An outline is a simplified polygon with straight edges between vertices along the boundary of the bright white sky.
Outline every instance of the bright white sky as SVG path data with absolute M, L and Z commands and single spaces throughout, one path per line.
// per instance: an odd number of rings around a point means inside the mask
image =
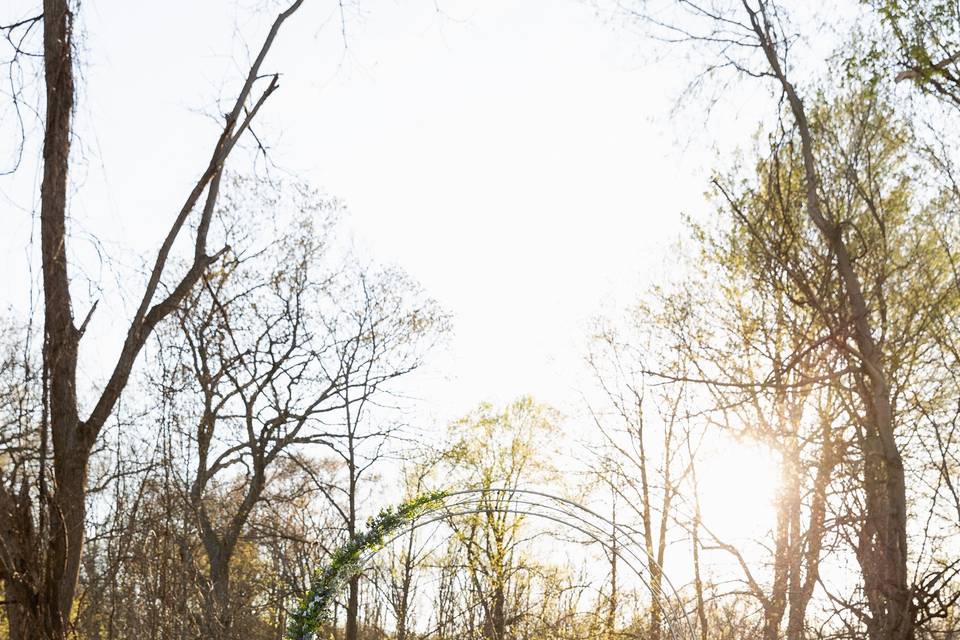
M 431 0 L 381 0 L 347 12 L 347 53 L 330 2 L 310 2 L 284 31 L 266 69 L 283 71 L 281 87 L 264 112 L 258 134 L 270 142 L 278 167 L 347 202 L 359 238 L 377 258 L 394 261 L 413 274 L 455 317 L 455 334 L 444 370 L 452 378 L 435 397 L 456 413 L 484 398 L 504 400 L 526 392 L 562 407 L 572 394 L 567 373 L 577 366 L 585 334 L 583 323 L 606 303 L 629 300 L 652 268 L 661 271 L 671 262 L 664 251 L 679 233 L 681 212 L 702 211 L 715 134 L 702 135 L 705 117 L 670 120 L 669 113 L 690 70 L 651 61 L 652 49 L 617 16 L 599 14 L 589 2 L 579 0 L 459 2 L 440 0 L 441 15 Z M 78 190 L 72 211 L 77 250 L 91 254 L 87 234 L 97 236 L 115 260 L 112 268 L 88 274 L 111 294 L 127 267 L 150 255 L 206 158 L 217 128 L 206 116 L 218 95 L 229 96 L 248 56 L 240 42 L 258 43 L 265 29 L 248 7 L 225 1 L 142 3 L 103 0 L 84 4 L 83 88 L 79 103 L 81 167 L 72 176 Z M 17 181 L 0 182 L 5 200 L 29 211 L 13 211 L 14 231 L 2 240 L 6 265 L 2 301 L 25 308 L 23 264 L 36 174 L 29 162 Z M 710 121 L 727 138 L 732 123 Z M 749 135 L 757 125 L 743 121 L 734 128 Z
M 645 41 L 619 17 L 602 13 L 586 0 L 534 0 L 439 1 L 439 15 L 432 0 L 376 0 L 346 14 L 347 51 L 331 3 L 311 1 L 284 30 L 265 71 L 282 70 L 281 88 L 263 112 L 258 133 L 273 146 L 272 160 L 285 171 L 346 202 L 360 242 L 378 259 L 396 262 L 410 273 L 454 316 L 454 338 L 417 393 L 440 421 L 463 414 L 481 400 L 506 401 L 527 392 L 570 413 L 578 411 L 578 386 L 588 318 L 630 300 L 640 287 L 671 268 L 670 246 L 680 234 L 681 212 L 703 214 L 715 142 L 725 149 L 749 144 L 757 120 L 740 114 L 750 95 L 709 119 L 693 111 L 672 119 L 669 113 L 692 70 L 653 56 L 664 47 Z M 78 114 L 78 157 L 72 215 L 77 267 L 106 292 L 92 328 L 106 340 L 86 340 L 88 368 L 112 358 L 119 346 L 118 330 L 131 308 L 116 292 L 134 293 L 128 270 L 153 255 L 161 237 L 207 157 L 219 125 L 204 116 L 218 96 L 230 96 L 249 56 L 240 43 L 259 46 L 267 15 L 253 19 L 250 5 L 222 0 L 171 0 L 160 3 L 101 0 L 83 3 L 83 79 Z M 37 189 L 36 148 L 17 177 L 0 179 L 0 200 L 7 209 L 8 233 L 0 237 L 5 277 L 0 284 L 0 301 L 22 312 L 28 307 L 26 258 Z M 92 235 L 113 259 L 102 271 L 93 257 Z M 35 2 L 14 0 L 27 16 Z M 105 371 L 86 371 L 97 380 Z

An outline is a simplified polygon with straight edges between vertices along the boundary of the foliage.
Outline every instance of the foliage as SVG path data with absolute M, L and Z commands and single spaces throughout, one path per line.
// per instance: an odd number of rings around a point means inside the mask
M 424 513 L 441 506 L 448 495 L 447 491 L 437 490 L 416 497 L 394 508 L 386 508 L 368 521 L 367 530 L 345 544 L 333 553 L 328 564 L 318 571 L 309 589 L 301 599 L 297 610 L 292 616 L 287 635 L 292 640 L 306 640 L 313 637 L 322 624 L 329 621 L 331 605 L 338 591 L 346 581 L 361 571 L 364 556 L 381 548 L 391 535 L 395 533 Z

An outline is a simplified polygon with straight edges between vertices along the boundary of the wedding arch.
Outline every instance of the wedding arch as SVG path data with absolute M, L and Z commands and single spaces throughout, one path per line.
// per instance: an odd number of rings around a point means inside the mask
M 395 540 L 421 527 L 469 515 L 496 512 L 530 516 L 560 524 L 581 534 L 601 545 L 634 573 L 663 613 L 663 620 L 671 640 L 693 640 L 695 635 L 678 592 L 667 576 L 660 569 L 661 585 L 655 589 L 648 580 L 649 568 L 657 563 L 636 539 L 634 531 L 570 499 L 531 489 L 505 488 L 442 490 L 423 494 L 396 506 L 385 509 L 369 520 L 365 531 L 335 551 L 326 565 L 316 571 L 310 586 L 291 618 L 288 630 L 289 640 L 314 640 L 320 627 L 331 620 L 333 602 L 337 595 L 350 579 L 363 571 L 379 551 Z M 506 502 L 490 503 L 491 495 L 509 496 Z

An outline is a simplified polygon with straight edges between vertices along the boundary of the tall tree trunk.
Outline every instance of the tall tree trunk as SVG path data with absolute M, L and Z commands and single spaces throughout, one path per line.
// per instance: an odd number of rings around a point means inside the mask
M 43 355 L 49 381 L 48 399 L 54 478 L 52 492 L 40 506 L 49 527 L 49 541 L 38 540 L 46 549 L 42 580 L 41 609 L 43 632 L 50 638 L 64 638 L 76 587 L 83 541 L 85 514 L 85 490 L 90 446 L 84 437 L 78 414 L 76 383 L 77 353 L 80 333 L 74 324 L 66 252 L 66 195 L 71 136 L 71 123 L 74 100 L 74 74 L 72 54 L 72 35 L 73 14 L 67 0 L 44 0 L 43 41 L 46 93 L 46 105 L 41 192 L 41 238 L 45 331 Z
M 490 624 L 490 629 L 491 633 L 490 640 L 505 640 L 506 636 L 506 601 L 504 581 L 498 576 L 498 583 L 494 590 L 493 597 L 492 618 Z
M 875 339 L 870 314 L 859 276 L 854 267 L 840 224 L 828 218 L 821 201 L 819 178 L 813 138 L 804 105 L 795 87 L 786 77 L 777 49 L 778 45 L 763 2 L 755 11 L 743 0 L 751 25 L 773 73 L 783 90 L 798 129 L 804 166 L 807 213 L 833 254 L 853 329 L 860 369 L 859 393 L 866 411 L 862 419 L 865 432 L 863 456 L 863 482 L 867 508 L 862 525 L 857 553 L 864 580 L 864 588 L 870 614 L 866 629 L 871 640 L 912 640 L 914 636 L 914 613 L 908 584 L 905 482 L 903 460 L 894 436 L 894 416 L 889 382 L 882 351 Z
M 831 432 L 831 418 L 825 414 L 820 416 L 822 440 L 820 455 L 812 489 L 812 499 L 806 533 L 795 547 L 798 554 L 802 554 L 804 575 L 796 590 L 791 589 L 789 614 L 787 632 L 787 640 L 802 640 L 805 628 L 806 613 L 819 577 L 819 570 L 825 526 L 827 489 L 834 468 L 837 462 L 837 457 Z
M 349 580 L 348 591 L 348 598 L 346 610 L 345 636 L 345 640 L 356 640 L 358 636 L 359 587 L 359 576 L 355 576 Z
M 615 489 L 611 490 L 612 498 L 612 514 L 611 543 L 609 551 L 610 575 L 610 593 L 607 610 L 605 637 L 610 640 L 614 637 L 618 607 L 618 571 L 619 549 L 617 526 L 617 494 Z
M 655 560 L 654 539 L 652 523 L 653 518 L 648 475 L 644 428 L 644 421 L 642 404 L 638 403 L 638 411 L 637 434 L 641 487 L 643 534 L 646 557 L 648 568 L 651 578 L 651 601 L 648 621 L 651 640 L 659 640 L 660 634 L 660 595 L 658 589 L 654 586 L 660 582 L 660 564 Z
M 787 484 L 784 493 L 784 498 L 787 502 L 789 521 L 788 554 L 788 576 L 785 603 L 790 610 L 787 617 L 788 637 L 798 623 L 802 629 L 805 612 L 799 609 L 801 605 L 800 597 L 801 583 L 803 576 L 803 547 L 805 539 L 818 533 L 808 527 L 805 533 L 801 526 L 802 510 L 802 486 L 800 446 L 795 433 L 791 435 L 783 461 L 786 465 Z M 800 426 L 794 421 L 795 430 Z M 813 542 L 807 539 L 808 545 Z
M 357 469 L 355 455 L 355 441 L 353 435 L 353 424 L 348 407 L 347 412 L 347 423 L 349 432 L 348 441 L 348 470 L 349 476 L 348 499 L 348 536 L 352 540 L 356 537 L 357 515 Z M 359 586 L 360 576 L 353 576 L 349 582 L 348 589 L 348 600 L 346 609 L 345 640 L 358 640 Z
M 17 581 L 8 579 L 5 583 L 6 613 L 8 632 L 11 640 L 42 640 L 43 636 L 41 628 L 38 624 L 40 614 L 38 593 Z
M 700 530 L 701 510 L 698 478 L 696 468 L 696 462 L 691 444 L 689 429 L 685 435 L 685 443 L 690 465 L 691 486 L 693 495 L 694 511 L 694 517 L 691 534 L 693 572 L 696 603 L 696 609 L 698 624 L 699 640 L 708 640 L 708 621 L 706 612 L 703 583 L 700 559 Z
M 34 512 L 29 487 L 25 482 L 17 493 L 5 490 L 0 492 L 0 521 L 3 525 L 0 536 L 3 542 L 4 559 L 2 576 L 6 603 L 5 610 L 9 637 L 13 640 L 35 640 L 43 637 L 41 622 L 42 618 L 41 579 L 43 548 L 37 546 L 38 535 L 34 528 Z
M 655 562 L 651 563 L 650 575 L 650 581 L 653 600 L 650 613 L 650 634 L 651 640 L 660 640 L 662 635 L 663 605 L 664 598 L 663 593 L 663 566 L 666 544 L 666 519 L 669 512 L 669 505 L 664 503 L 660 521 L 656 557 Z M 668 486 L 665 491 L 670 491 Z
M 699 527 L 700 515 L 699 498 L 696 498 L 695 515 L 692 532 L 693 560 L 694 582 L 696 602 L 696 608 L 699 631 L 699 640 L 707 640 L 708 636 L 708 621 L 706 611 L 703 584 L 699 552 L 700 552 L 700 540 Z
M 253 104 L 249 97 L 260 75 L 260 68 L 283 22 L 297 10 L 304 0 L 296 0 L 276 18 L 225 123 L 205 171 L 194 186 L 160 248 L 137 311 L 129 326 L 119 358 L 88 418 L 80 420 L 76 383 L 78 347 L 86 321 L 75 326 L 67 260 L 67 189 L 75 88 L 73 61 L 73 0 L 43 0 L 43 53 L 46 102 L 43 141 L 43 168 L 40 192 L 40 235 L 44 304 L 43 364 L 45 373 L 44 392 L 47 421 L 40 426 L 44 435 L 49 433 L 52 446 L 52 486 L 47 487 L 45 446 L 42 453 L 36 525 L 9 519 L 8 509 L 0 509 L 1 525 L 21 528 L 16 535 L 29 536 L 31 553 L 23 557 L 30 580 L 20 582 L 13 588 L 26 590 L 18 600 L 19 611 L 11 614 L 19 620 L 33 619 L 33 624 L 18 624 L 11 631 L 14 640 L 38 635 L 55 640 L 65 638 L 76 591 L 84 540 L 88 464 L 98 433 L 113 411 L 128 380 L 137 357 L 155 327 L 177 307 L 216 257 L 206 254 L 206 240 L 219 192 L 219 180 L 227 157 L 266 99 L 278 88 L 276 74 Z M 193 262 L 183 277 L 167 289 L 167 296 L 155 301 L 172 247 L 203 194 L 207 193 L 196 229 Z M 3 566 L 4 578 L 17 567 Z M 14 500 L 5 490 L 4 503 Z
M 232 637 L 233 625 L 230 597 L 230 554 L 220 545 L 215 553 L 208 554 L 210 565 L 210 581 L 211 589 L 210 600 L 211 604 L 208 621 L 214 640 L 228 640 Z
M 414 531 L 410 531 L 408 535 L 406 550 L 403 560 L 403 571 L 400 598 L 397 614 L 396 640 L 407 640 L 411 599 L 413 588 L 413 577 L 415 569 L 414 545 L 415 537 Z
M 766 640 L 778 640 L 780 629 L 786 609 L 787 599 L 787 590 L 790 576 L 791 560 L 791 532 L 790 528 L 792 517 L 794 486 L 796 475 L 791 468 L 791 461 L 787 453 L 781 469 L 781 488 L 777 506 L 775 543 L 774 550 L 773 580 L 768 598 L 763 602 L 764 619 L 762 636 Z

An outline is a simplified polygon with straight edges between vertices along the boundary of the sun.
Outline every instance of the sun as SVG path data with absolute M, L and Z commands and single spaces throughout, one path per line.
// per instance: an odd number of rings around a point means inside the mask
M 754 539 L 768 531 L 775 524 L 775 503 L 779 482 L 779 458 L 774 450 L 761 444 L 740 439 L 721 432 L 703 453 L 698 470 L 702 523 L 721 541 L 731 543 L 748 539 Z

